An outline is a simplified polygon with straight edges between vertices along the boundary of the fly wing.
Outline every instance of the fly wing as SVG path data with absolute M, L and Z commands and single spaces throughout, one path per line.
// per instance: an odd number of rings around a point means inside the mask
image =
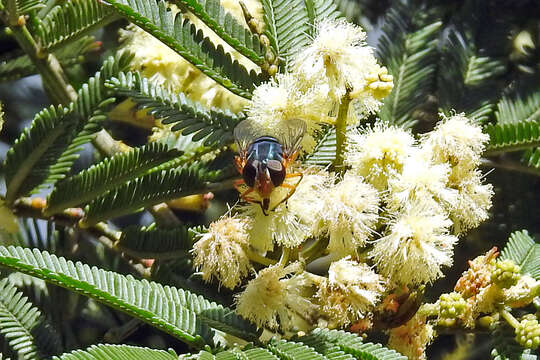
M 306 124 L 303 120 L 299 119 L 291 119 L 280 122 L 280 123 L 277 129 L 277 137 L 283 147 L 285 157 L 290 158 L 300 150 L 300 145 L 307 128 Z
M 249 146 L 253 141 L 262 135 L 263 131 L 255 122 L 248 120 L 244 120 L 237 125 L 234 130 L 234 137 L 238 147 L 238 151 L 241 157 L 245 157 Z

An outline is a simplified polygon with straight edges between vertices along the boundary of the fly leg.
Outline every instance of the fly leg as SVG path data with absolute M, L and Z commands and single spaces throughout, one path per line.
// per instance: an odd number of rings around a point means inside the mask
M 296 190 L 297 187 L 301 181 L 303 177 L 303 173 L 292 173 L 290 174 L 286 174 L 285 178 L 287 179 L 288 178 L 299 177 L 299 180 L 293 185 L 285 183 L 283 183 L 279 186 L 289 189 L 287 196 L 283 199 L 270 210 L 274 209 L 281 204 L 286 201 L 293 195 Z
M 243 190 L 240 185 L 246 185 L 243 179 L 238 179 L 233 182 L 233 185 L 240 194 L 240 198 L 244 201 L 254 203 L 260 203 L 260 201 L 259 201 L 247 196 L 249 194 L 254 191 L 254 188 L 248 188 L 247 190 Z

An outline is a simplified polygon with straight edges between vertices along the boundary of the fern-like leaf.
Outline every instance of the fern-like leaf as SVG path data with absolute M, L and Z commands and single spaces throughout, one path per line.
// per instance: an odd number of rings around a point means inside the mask
M 74 176 L 57 183 L 55 187 L 49 196 L 48 204 L 44 214 L 51 215 L 67 208 L 86 203 L 98 196 L 128 181 L 143 175 L 147 172 L 161 170 L 159 166 L 180 156 L 180 152 L 173 150 L 169 150 L 166 145 L 155 143 L 150 144 L 140 148 L 135 148 L 128 152 L 119 154 L 110 158 L 106 158 L 100 162 Z
M 69 143 L 69 138 L 75 126 L 68 116 L 69 112 L 66 108 L 60 107 L 56 108 L 52 106 L 39 112 L 34 119 L 31 126 L 26 128 L 19 138 L 15 142 L 11 149 L 7 153 L 4 165 L 7 191 L 6 194 L 6 202 L 11 203 L 18 197 L 26 194 L 44 181 L 47 176 L 40 171 L 36 172 L 36 164 L 42 163 L 46 163 L 49 158 L 55 160 L 59 157 L 63 150 Z M 48 163 L 50 166 L 53 162 Z
M 41 0 L 2 0 L 0 3 L 8 12 L 8 16 L 12 19 L 16 19 L 22 15 L 26 15 L 33 11 L 41 9 L 45 6 L 44 2 Z
M 391 93 L 385 100 L 379 114 L 382 120 L 389 123 L 409 127 L 415 124 L 414 111 L 424 103 L 434 87 L 437 51 L 438 36 L 443 22 L 436 21 L 419 28 L 413 25 L 411 16 L 418 12 L 413 7 L 397 5 L 390 10 L 385 18 L 385 22 L 382 28 L 382 34 L 379 41 L 377 54 L 382 63 L 386 64 L 390 73 L 394 78 L 394 87 Z
M 512 233 L 504 249 L 502 250 L 500 258 L 513 260 L 516 264 L 520 266 L 523 274 L 529 274 L 536 279 L 540 279 L 540 244 L 536 243 L 534 239 L 530 237 L 527 231 L 523 230 Z
M 497 153 L 515 151 L 526 149 L 531 147 L 540 146 L 540 122 L 534 121 L 522 121 L 515 123 L 508 123 L 490 124 L 484 127 L 484 132 L 490 135 L 490 141 L 487 147 L 486 155 L 492 155 Z
M 357 335 L 343 331 L 323 329 L 315 329 L 312 333 L 304 337 L 297 338 L 298 341 L 301 341 L 312 346 L 317 350 L 323 353 L 327 353 L 338 359 L 340 355 L 335 346 L 337 346 L 343 353 L 351 355 L 358 359 L 375 360 L 406 360 L 406 357 L 393 350 L 388 349 L 379 344 L 367 343 L 363 343 L 362 338 Z
M 32 74 L 36 73 L 36 69 L 29 57 L 27 55 L 23 55 L 10 59 L 5 59 L 0 61 L 0 82 L 9 81 L 24 77 Z
M 336 154 L 336 144 L 337 144 L 335 128 L 329 126 L 318 141 L 313 151 L 305 157 L 304 163 L 311 165 L 315 165 L 326 166 L 330 164 L 334 161 Z
M 523 155 L 522 158 L 522 162 L 526 164 L 528 166 L 537 170 L 540 170 L 540 148 L 536 148 L 532 149 L 528 149 Z
M 497 106 L 496 115 L 497 123 L 500 124 L 517 123 L 522 122 L 533 121 L 540 122 L 540 91 L 536 91 L 525 96 L 519 94 L 512 96 L 504 96 L 498 104 Z
M 13 351 L 17 353 L 20 359 L 38 359 L 55 354 L 61 351 L 61 341 L 58 335 L 46 322 L 40 311 L 30 303 L 16 287 L 10 284 L 7 278 L 0 281 L 0 334 L 5 337 Z
M 166 170 L 150 173 L 127 183 L 93 200 L 88 206 L 85 217 L 81 222 L 81 226 L 91 226 L 101 221 L 131 213 L 167 200 L 202 192 L 205 188 L 205 181 L 209 179 L 209 176 L 204 174 L 202 170 L 196 167 L 185 168 Z
M 302 48 L 310 44 L 309 35 L 311 31 L 307 9 L 303 0 L 262 0 L 264 15 L 264 20 L 266 24 L 265 32 L 275 53 L 282 61 L 285 64 L 289 63 L 292 57 Z
M 319 22 L 323 20 L 333 20 L 338 18 L 343 17 L 336 4 L 333 0 L 307 0 L 305 3 L 308 16 L 310 20 L 311 28 L 309 33 L 311 36 L 315 36 L 315 25 Z
M 267 346 L 268 350 L 269 350 L 278 357 L 284 359 L 296 360 L 305 359 L 323 360 L 328 359 L 320 353 L 319 353 L 312 348 L 299 342 L 280 340 L 282 341 L 274 341 L 270 342 Z
M 444 38 L 442 46 L 442 55 L 438 80 L 439 98 L 440 106 L 447 114 L 454 110 L 466 112 L 469 116 L 479 119 L 479 115 L 473 116 L 469 114 L 484 106 L 482 119 L 486 119 L 494 111 L 494 105 L 487 99 L 492 99 L 496 92 L 500 92 L 494 81 L 506 71 L 506 65 L 502 59 L 482 55 L 476 47 L 471 30 L 451 29 L 449 35 Z
M 52 51 L 66 45 L 68 43 L 76 40 L 88 33 L 105 25 L 110 22 L 114 21 L 117 17 L 111 9 L 99 1 L 91 0 L 78 0 L 76 1 L 67 1 L 53 7 L 42 20 L 36 34 L 43 48 L 49 51 Z
M 91 135 L 99 129 L 99 122 L 105 118 L 101 110 L 112 101 L 105 96 L 104 80 L 117 74 L 127 66 L 131 58 L 129 54 L 123 54 L 116 58 L 111 58 L 105 61 L 100 71 L 78 90 L 78 99 L 66 107 L 50 107 L 37 114 L 31 126 L 25 129 L 8 152 L 4 164 L 7 188 L 6 200 L 10 203 L 19 197 L 25 195 L 37 187 L 57 180 L 64 177 L 70 170 L 74 160 L 78 157 L 77 153 L 81 145 L 91 139 Z
M 152 349 L 127 345 L 119 345 L 101 344 L 99 345 L 93 345 L 89 348 L 85 350 L 77 350 L 70 353 L 64 354 L 59 357 L 54 357 L 53 360 L 100 360 L 109 359 L 150 360 L 174 360 L 178 359 L 178 355 L 171 350 L 168 351 Z
M 180 226 L 172 229 L 159 229 L 154 224 L 149 227 L 142 227 L 132 226 L 125 229 L 122 234 L 118 242 L 114 244 L 115 247 L 126 253 L 139 258 L 171 259 L 186 256 L 195 241 L 195 238 L 198 232 L 196 228 L 189 228 L 184 226 Z
M 175 2 L 186 7 L 219 36 L 240 53 L 250 59 L 256 64 L 261 65 L 265 62 L 263 50 L 257 36 L 253 34 L 239 22 L 228 12 L 221 6 L 220 0 L 175 0 Z
M 20 55 L 22 56 L 13 57 L 0 60 L 0 82 L 6 81 L 10 81 L 27 76 L 39 73 L 27 55 Z M 67 68 L 85 61 L 84 55 L 95 48 L 96 44 L 92 37 L 87 36 L 79 39 L 73 43 L 58 50 L 55 54 L 62 65 Z
M 198 31 L 192 23 L 187 19 L 182 20 L 180 12 L 175 17 L 168 8 L 164 0 L 110 0 L 106 2 L 111 4 L 117 12 L 152 35 L 175 51 L 184 58 L 204 73 L 235 94 L 247 98 L 251 98 L 251 92 L 262 79 L 254 72 L 248 73 L 246 69 L 236 61 L 233 61 L 230 55 L 225 53 L 222 46 L 215 47 L 209 39 L 204 37 L 202 31 Z
M 107 84 L 117 93 L 128 96 L 141 107 L 150 109 L 149 113 L 162 120 L 163 124 L 175 124 L 172 129 L 174 131 L 183 130 L 183 135 L 194 134 L 192 141 L 198 141 L 204 138 L 207 145 L 221 145 L 230 143 L 234 139 L 232 134 L 234 127 L 245 117 L 241 115 L 236 115 L 230 112 L 215 108 L 208 108 L 197 102 L 192 101 L 182 93 L 175 93 L 167 90 L 163 87 L 155 84 L 142 76 L 138 72 L 125 74 L 121 73 L 118 78 L 110 80 Z
M 47 252 L 12 246 L 8 248 L 0 245 L 0 265 L 31 275 L 89 297 L 113 307 L 152 325 L 197 348 L 201 348 L 205 344 L 211 344 L 214 333 L 212 328 L 225 330 L 236 329 L 235 334 L 243 334 L 248 341 L 257 338 L 252 326 L 229 309 L 183 290 L 144 280 L 137 280 L 130 276 L 126 276 L 87 265 L 79 262 L 75 263 Z

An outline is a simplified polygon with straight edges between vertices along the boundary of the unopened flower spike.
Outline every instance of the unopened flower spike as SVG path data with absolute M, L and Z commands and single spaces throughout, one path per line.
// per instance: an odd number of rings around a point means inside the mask
M 249 236 L 248 232 L 250 225 L 250 219 L 237 215 L 233 216 L 227 214 L 210 225 L 208 231 L 200 235 L 199 240 L 193 245 L 194 261 L 194 265 L 201 270 L 203 280 L 209 281 L 213 278 L 217 279 L 219 283 L 227 288 L 232 289 L 239 285 L 249 274 L 251 266 L 246 250 L 249 245 Z

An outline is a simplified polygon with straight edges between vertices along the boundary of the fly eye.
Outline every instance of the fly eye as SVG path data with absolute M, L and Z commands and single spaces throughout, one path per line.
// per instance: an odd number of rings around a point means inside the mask
M 284 182 L 286 170 L 285 169 L 281 162 L 277 160 L 268 160 L 267 165 L 267 166 L 270 176 L 272 182 L 275 187 L 279 186 Z
M 254 162 L 248 162 L 244 167 L 242 173 L 242 177 L 247 186 L 252 187 L 254 186 L 257 173 L 256 163 Z

